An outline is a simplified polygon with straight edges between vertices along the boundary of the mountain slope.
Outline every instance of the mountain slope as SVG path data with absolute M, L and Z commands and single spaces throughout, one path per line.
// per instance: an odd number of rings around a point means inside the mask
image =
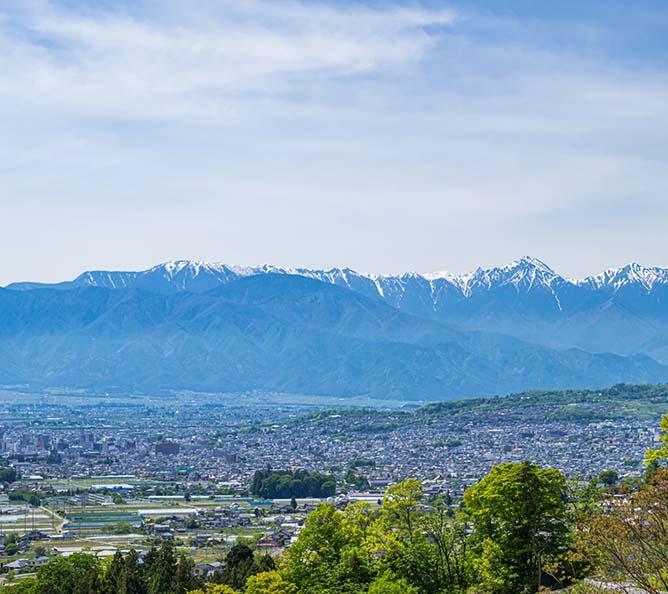
M 349 269 L 310 270 L 281 268 L 272 266 L 241 267 L 185 261 L 169 262 L 141 272 L 86 272 L 72 281 L 47 286 L 52 289 L 65 290 L 99 287 L 121 290 L 132 288 L 165 295 L 187 292 L 200 294 L 221 288 L 242 278 L 271 275 L 297 275 L 353 291 L 370 299 L 386 303 L 401 312 L 438 321 L 458 330 L 502 333 L 527 341 L 558 349 L 578 348 L 590 352 L 609 352 L 621 355 L 646 354 L 668 364 L 668 269 L 632 264 L 578 281 L 564 278 L 538 259 L 526 257 L 505 266 L 477 270 L 469 274 L 457 276 L 443 272 L 424 275 L 413 273 L 391 276 L 361 274 Z M 29 291 L 46 286 L 33 283 L 18 283 L 8 287 L 14 291 Z
M 622 381 L 656 382 L 668 379 L 668 368 L 645 356 L 627 358 L 611 355 L 593 355 L 577 350 L 557 351 L 496 334 L 463 332 L 434 321 L 405 314 L 386 303 L 336 285 L 301 276 L 270 273 L 240 278 L 203 293 L 179 291 L 167 294 L 136 289 L 109 289 L 93 287 L 20 291 L 0 290 L 0 382 L 36 385 L 155 390 L 189 389 L 209 391 L 235 391 L 256 390 L 345 396 L 366 395 L 382 398 L 432 400 L 478 394 L 494 394 L 532 388 L 602 386 Z

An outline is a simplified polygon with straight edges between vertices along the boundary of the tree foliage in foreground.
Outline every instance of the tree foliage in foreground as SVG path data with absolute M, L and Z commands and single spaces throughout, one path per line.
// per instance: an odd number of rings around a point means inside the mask
M 539 584 L 559 582 L 556 578 L 544 577 L 548 565 L 558 565 L 570 546 L 566 499 L 566 481 L 559 472 L 524 463 L 500 465 L 485 479 L 466 492 L 463 509 L 453 509 L 446 501 L 427 502 L 422 484 L 412 478 L 388 489 L 381 508 L 376 511 L 366 504 L 353 504 L 340 511 L 329 505 L 323 505 L 309 515 L 297 541 L 287 552 L 281 570 L 305 594 L 350 594 L 400 591 L 419 594 L 464 593 L 475 587 L 484 592 L 516 594 L 523 592 L 535 592 Z
M 662 469 L 651 484 L 643 487 L 639 492 L 609 500 L 606 511 L 592 522 L 589 535 L 595 546 L 595 552 L 599 558 L 599 565 L 609 578 L 619 581 L 631 581 L 641 587 L 649 594 L 657 594 L 668 591 L 668 472 Z
M 464 503 L 475 529 L 475 546 L 478 554 L 476 561 L 479 573 L 488 590 L 501 593 L 536 592 L 545 582 L 543 573 L 546 561 L 555 559 L 568 548 L 568 527 L 566 523 L 566 480 L 558 470 L 541 468 L 528 462 L 518 464 L 502 464 L 492 469 L 491 473 L 465 492 Z M 552 586 L 556 580 L 552 579 L 547 582 Z
M 363 503 L 349 505 L 341 510 L 330 504 L 322 504 L 308 516 L 296 542 L 287 550 L 277 567 L 272 557 L 256 555 L 246 544 L 235 545 L 225 557 L 223 567 L 207 584 L 199 584 L 192 576 L 192 561 L 178 556 L 169 542 L 143 556 L 142 564 L 134 550 L 124 556 L 119 553 L 104 565 L 92 556 L 82 555 L 55 560 L 39 570 L 36 581 L 22 586 L 24 594 L 252 594 L 463 594 L 475 588 L 482 592 L 515 594 L 539 583 L 541 563 L 550 561 L 566 546 L 565 479 L 557 472 L 526 463 L 502 465 L 466 493 L 463 508 L 454 508 L 449 498 L 428 502 L 422 483 L 412 478 L 389 488 L 379 508 Z

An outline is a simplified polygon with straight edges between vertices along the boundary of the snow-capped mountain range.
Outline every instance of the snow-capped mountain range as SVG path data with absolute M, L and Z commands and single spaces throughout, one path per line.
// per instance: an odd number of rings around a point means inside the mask
M 457 275 L 446 273 L 387 275 L 363 274 L 347 268 L 320 270 L 269 266 L 248 267 L 181 260 L 164 263 L 144 271 L 88 271 L 73 280 L 55 284 L 15 283 L 0 290 L 0 384 L 19 383 L 43 385 L 139 387 L 146 390 L 176 388 L 213 391 L 264 390 L 314 394 L 367 394 L 416 399 L 491 394 L 535 388 L 600 387 L 618 382 L 668 382 L 668 269 L 629 265 L 580 280 L 563 278 L 539 259 L 526 257 L 503 266 Z
M 26 282 L 13 283 L 5 288 L 16 290 L 28 290 L 38 288 L 66 288 L 93 286 L 116 289 L 133 287 L 166 292 L 184 291 L 199 292 L 206 291 L 239 278 L 261 274 L 287 274 L 307 277 L 371 294 L 383 298 L 404 293 L 415 283 L 422 284 L 429 288 L 435 299 L 444 286 L 450 287 L 464 297 L 470 297 L 479 292 L 512 285 L 519 293 L 539 288 L 555 291 L 564 286 L 569 286 L 615 293 L 626 287 L 635 287 L 650 293 L 657 285 L 668 285 L 668 268 L 648 267 L 633 263 L 620 268 L 612 268 L 596 275 L 577 280 L 563 277 L 539 259 L 532 257 L 523 257 L 506 265 L 487 269 L 479 268 L 467 274 L 457 275 L 444 271 L 424 274 L 409 272 L 399 275 L 380 275 L 363 273 L 347 268 L 313 269 L 284 267 L 271 265 L 241 266 L 190 260 L 175 260 L 160 264 L 143 271 L 86 271 L 73 280 L 53 284 Z
M 7 289 L 24 291 L 41 288 L 64 290 L 83 287 L 98 287 L 110 289 L 135 289 L 166 295 L 180 292 L 205 293 L 239 279 L 260 275 L 295 275 L 346 288 L 370 298 L 381 300 L 402 312 L 444 322 L 463 330 L 494 331 L 551 347 L 564 348 L 576 347 L 595 352 L 612 352 L 622 354 L 646 353 L 668 363 L 668 268 L 646 267 L 634 263 L 579 280 L 564 278 L 538 258 L 524 257 L 502 266 L 487 269 L 479 268 L 469 274 L 456 275 L 445 272 L 422 274 L 411 272 L 399 275 L 378 275 L 361 273 L 348 268 L 312 269 L 271 266 L 240 266 L 184 260 L 167 262 L 143 271 L 87 271 L 73 280 L 55 284 L 19 283 L 9 285 Z

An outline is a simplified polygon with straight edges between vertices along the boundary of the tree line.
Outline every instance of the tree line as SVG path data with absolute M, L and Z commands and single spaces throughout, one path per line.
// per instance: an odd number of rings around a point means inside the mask
M 251 484 L 250 490 L 253 495 L 267 499 L 285 498 L 283 499 L 308 497 L 323 498 L 334 496 L 336 489 L 336 481 L 332 475 L 309 471 L 302 469 L 293 472 L 285 470 L 276 471 L 268 469 L 255 471 Z
M 102 561 L 93 555 L 83 552 L 66 557 L 58 557 L 41 567 L 34 578 L 26 578 L 0 589 L 3 593 L 20 594 L 183 594 L 202 591 L 231 592 L 246 588 L 249 581 L 253 576 L 270 573 L 276 569 L 274 561 L 269 555 L 256 555 L 246 544 L 235 545 L 226 555 L 223 568 L 210 577 L 208 584 L 194 575 L 194 563 L 189 557 L 177 553 L 173 543 L 166 541 L 158 548 L 153 548 L 143 555 L 132 549 L 124 555 L 119 550 L 110 560 Z

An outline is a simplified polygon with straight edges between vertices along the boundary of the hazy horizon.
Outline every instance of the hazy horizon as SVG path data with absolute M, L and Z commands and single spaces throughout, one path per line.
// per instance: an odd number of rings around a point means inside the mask
M 518 261 L 528 258 L 541 262 L 550 268 L 558 275 L 568 280 L 581 280 L 612 269 L 616 269 L 631 264 L 638 264 L 646 268 L 657 267 L 668 269 L 668 263 L 664 267 L 660 264 L 653 265 L 640 262 L 625 262 L 617 266 L 610 266 L 603 269 L 593 271 L 587 275 L 577 276 L 569 274 L 565 271 L 557 269 L 544 259 L 529 255 L 525 255 L 508 261 L 494 263 L 489 266 L 478 266 L 465 270 L 455 270 L 443 268 L 436 270 L 411 269 L 386 272 L 380 272 L 373 270 L 359 270 L 347 265 L 333 266 L 314 266 L 310 267 L 285 265 L 274 262 L 261 262 L 249 264 L 242 264 L 220 260 L 195 260 L 180 258 L 158 262 L 144 268 L 105 268 L 93 267 L 82 270 L 71 276 L 46 280 L 38 278 L 23 278 L 11 280 L 0 287 L 8 286 L 14 283 L 29 282 L 43 283 L 47 284 L 73 280 L 83 274 L 90 272 L 143 272 L 162 265 L 178 262 L 190 262 L 198 264 L 223 265 L 231 267 L 248 268 L 267 266 L 274 266 L 278 268 L 289 269 L 327 270 L 334 269 L 351 269 L 358 273 L 376 276 L 391 276 L 406 273 L 415 273 L 424 275 L 449 273 L 455 276 L 464 276 L 474 272 L 478 267 L 483 269 L 506 266 Z

